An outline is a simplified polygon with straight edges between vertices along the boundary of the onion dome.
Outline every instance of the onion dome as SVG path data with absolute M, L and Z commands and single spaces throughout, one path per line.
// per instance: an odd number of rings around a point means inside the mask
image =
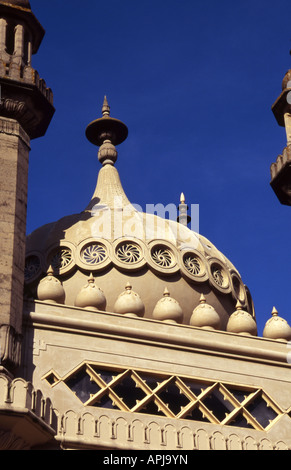
M 183 315 L 182 309 L 177 301 L 171 297 L 169 292 L 167 288 L 165 288 L 163 296 L 157 303 L 154 309 L 153 314 L 153 318 L 157 320 L 165 321 L 171 323 L 179 323 L 182 321 Z
M 114 312 L 116 313 L 123 314 L 127 316 L 137 316 L 142 317 L 144 314 L 145 308 L 143 303 L 140 297 L 136 292 L 132 291 L 132 285 L 128 282 L 125 287 L 125 291 L 120 294 L 117 299 L 114 306 Z
M 65 292 L 61 282 L 53 276 L 53 270 L 51 266 L 50 266 L 47 272 L 47 276 L 40 281 L 38 285 L 37 292 L 37 296 L 39 300 L 44 301 L 48 301 L 63 304 L 65 300 Z
M 190 325 L 207 329 L 220 329 L 221 325 L 221 320 L 218 314 L 214 308 L 210 305 L 206 303 L 206 300 L 203 294 L 201 294 L 199 304 L 193 311 L 193 313 L 190 319 Z
M 88 308 L 100 310 L 104 311 L 106 307 L 106 299 L 102 290 L 95 284 L 95 280 L 92 274 L 91 274 L 86 285 L 82 287 L 75 300 L 75 306 L 82 308 Z
M 263 332 L 263 337 L 276 340 L 287 341 L 291 340 L 291 328 L 286 320 L 279 316 L 277 311 L 274 306 L 272 312 L 272 316 L 266 323 Z
M 66 306 L 75 305 L 76 294 L 86 283 L 89 275 L 98 276 L 98 287 L 104 292 L 107 312 L 123 312 L 117 299 L 128 279 L 136 292 L 141 293 L 144 306 L 143 318 L 179 321 L 188 326 L 194 309 L 198 304 L 202 292 L 221 320 L 221 330 L 225 330 L 229 317 L 235 309 L 236 301 L 240 300 L 243 308 L 254 315 L 252 299 L 250 293 L 237 270 L 228 258 L 205 237 L 188 225 L 189 220 L 184 193 L 180 198 L 180 204 L 177 211 L 177 204 L 170 204 L 165 207 L 161 204 L 157 204 L 159 210 L 145 212 L 138 206 L 130 202 L 123 188 L 117 167 L 119 156 L 115 147 L 126 139 L 128 132 L 126 125 L 111 116 L 106 96 L 102 108 L 102 117 L 91 122 L 86 129 L 86 136 L 91 143 L 99 147 L 98 158 L 101 163 L 94 192 L 83 211 L 69 215 L 38 228 L 27 237 L 26 248 L 25 288 L 30 297 L 35 295 L 36 286 L 49 265 L 53 265 L 54 271 L 63 282 L 66 294 Z M 121 297 L 127 300 L 127 313 L 140 315 L 141 311 L 128 306 L 129 299 L 137 299 L 132 292 Z M 156 304 L 167 282 L 171 283 L 171 298 L 167 292 L 157 308 Z M 142 176 L 133 175 L 132 185 L 142 188 Z M 196 224 L 191 205 L 191 225 Z M 169 214 L 168 209 L 170 205 L 174 212 Z
M 239 334 L 246 335 L 250 335 L 257 336 L 257 326 L 255 321 L 253 317 L 247 312 L 243 310 L 240 302 L 238 301 L 236 305 L 236 312 L 232 313 L 227 324 L 226 331 Z

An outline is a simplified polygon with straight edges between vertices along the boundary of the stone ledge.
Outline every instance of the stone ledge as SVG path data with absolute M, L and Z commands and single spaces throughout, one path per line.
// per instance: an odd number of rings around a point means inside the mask
M 43 397 L 41 391 L 35 390 L 32 384 L 21 378 L 12 379 L 0 373 L 0 431 L 5 442 L 8 435 L 13 436 L 12 442 L 17 440 L 18 445 L 22 445 L 22 448 L 31 448 L 39 445 L 43 445 L 52 440 L 57 431 L 57 419 L 50 400 Z M 0 446 L 2 440 L 0 438 Z
M 191 327 L 187 325 L 169 324 L 165 322 L 150 319 L 126 317 L 120 314 L 105 312 L 100 312 L 57 304 L 51 304 L 47 302 L 36 301 L 31 303 L 26 301 L 24 314 L 25 321 L 34 325 L 42 325 L 42 328 L 55 330 L 76 332 L 91 336 L 113 338 L 141 344 L 149 344 L 174 349 L 200 352 L 217 356 L 234 358 L 275 365 L 290 369 L 291 365 L 287 362 L 288 356 L 287 343 L 253 336 L 241 335 L 224 331 L 208 330 L 197 327 Z

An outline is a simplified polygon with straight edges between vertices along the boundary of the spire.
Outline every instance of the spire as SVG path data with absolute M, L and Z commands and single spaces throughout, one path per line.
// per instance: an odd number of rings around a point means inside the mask
M 98 158 L 102 165 L 110 164 L 113 165 L 117 159 L 118 154 L 115 146 L 123 142 L 127 138 L 128 132 L 127 126 L 120 121 L 110 116 L 110 108 L 106 95 L 104 98 L 102 109 L 102 117 L 92 122 L 87 126 L 86 133 L 87 139 L 92 143 L 100 147 L 98 154 Z
M 100 147 L 106 141 L 108 141 L 115 146 L 120 144 L 127 138 L 128 132 L 128 128 L 124 123 L 117 119 L 110 116 L 110 109 L 107 98 L 105 95 L 102 108 L 102 117 L 93 121 L 87 126 L 86 131 L 86 136 L 89 141 L 93 144 Z
M 108 117 L 110 114 L 110 107 L 108 103 L 106 95 L 105 94 L 104 98 L 102 110 L 102 115 L 105 116 L 107 115 Z
M 185 226 L 187 226 L 190 221 L 191 221 L 191 218 L 188 214 L 187 216 L 188 207 L 186 203 L 185 202 L 185 196 L 183 192 L 182 192 L 180 196 L 180 203 L 178 207 L 179 213 L 177 220 L 179 223 Z
M 286 140 L 286 145 L 281 154 L 277 156 L 276 161 L 271 164 L 271 180 L 270 184 L 281 204 L 287 205 L 291 206 L 291 193 L 290 189 L 291 185 L 291 69 L 289 69 L 284 76 L 282 83 L 282 91 L 276 101 L 272 106 L 272 110 L 279 126 L 285 128 Z
M 99 205 L 107 206 L 111 208 L 115 207 L 117 199 L 124 206 L 128 206 L 130 203 L 125 194 L 122 186 L 118 172 L 114 165 L 117 159 L 118 153 L 115 146 L 121 143 L 127 138 L 128 132 L 127 126 L 119 120 L 110 116 L 110 107 L 106 96 L 105 95 L 101 111 L 103 116 L 90 123 L 86 129 L 86 136 L 90 142 L 99 147 L 98 156 L 99 161 L 103 164 L 99 172 L 96 188 L 90 203 L 85 210 L 94 211 L 96 207 L 99 212 Z

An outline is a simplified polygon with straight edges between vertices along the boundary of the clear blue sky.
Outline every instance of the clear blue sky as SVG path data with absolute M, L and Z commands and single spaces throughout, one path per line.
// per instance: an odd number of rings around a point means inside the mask
M 195 0 L 107 0 L 103 2 L 95 0 L 31 0 L 32 9 L 47 32 L 38 54 L 34 56 L 33 65 L 53 90 L 56 112 L 46 136 L 32 142 L 30 162 L 27 233 L 46 223 L 83 210 L 93 194 L 100 165 L 97 159 L 97 149 L 85 139 L 85 128 L 89 122 L 100 116 L 103 96 L 107 95 L 113 116 L 125 122 L 129 129 L 128 139 L 118 148 L 119 157 L 116 165 L 129 199 L 145 208 L 147 203 L 177 203 L 182 190 L 188 204 L 200 204 L 200 233 L 210 239 L 235 265 L 253 295 L 260 334 L 274 304 L 281 315 L 291 323 L 290 240 L 291 208 L 280 205 L 270 186 L 270 165 L 284 148 L 286 141 L 284 128 L 278 127 L 270 107 L 280 93 L 283 76 L 291 64 L 290 0 L 199 1 Z M 137 177 L 142 182 L 134 185 Z

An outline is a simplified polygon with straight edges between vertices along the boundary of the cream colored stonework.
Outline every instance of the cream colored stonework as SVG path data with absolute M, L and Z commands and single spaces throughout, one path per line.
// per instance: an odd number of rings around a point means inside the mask
M 51 91 L 32 67 L 32 54 L 37 52 L 44 33 L 26 0 L 0 0 L 0 252 L 0 450 L 40 449 L 149 450 L 291 450 L 291 361 L 290 352 L 291 328 L 275 309 L 266 324 L 262 338 L 258 337 L 255 312 L 251 295 L 235 266 L 206 238 L 188 227 L 189 218 L 184 193 L 180 195 L 179 216 L 172 220 L 138 210 L 127 198 L 115 165 L 118 155 L 116 147 L 128 137 L 126 124 L 110 116 L 110 109 L 106 96 L 102 108 L 102 115 L 87 126 L 86 135 L 90 142 L 99 147 L 98 156 L 101 166 L 91 200 L 81 213 L 70 215 L 44 226 L 25 237 L 28 157 L 31 139 L 44 135 L 54 112 Z M 283 80 L 283 91 L 273 107 L 278 122 L 286 128 L 288 146 L 290 142 L 290 103 L 286 104 L 290 73 Z M 271 167 L 272 179 L 290 167 L 290 150 L 289 146 Z M 287 180 L 283 191 L 291 192 Z
M 291 448 L 291 390 L 289 385 L 291 380 L 291 368 L 287 361 L 288 353 L 287 343 L 255 337 L 162 322 L 141 318 L 126 317 L 118 314 L 74 308 L 40 301 L 25 304 L 25 326 L 24 359 L 26 379 L 32 381 L 52 402 L 59 420 L 57 441 L 63 448 L 158 449 L 287 449 Z M 250 429 L 231 423 L 223 424 L 223 420 L 205 410 L 206 421 L 183 416 L 183 406 L 179 417 L 162 401 L 159 405 L 163 415 L 148 414 L 137 404 L 127 410 L 127 398 L 121 399 L 117 397 L 118 409 L 104 408 L 94 401 L 94 393 L 83 402 L 70 388 L 70 379 L 79 375 L 85 366 L 100 378 L 97 372 L 111 370 L 114 377 L 129 374 L 133 377 L 147 375 L 161 382 L 175 380 L 184 391 L 183 384 L 194 381 L 205 384 L 207 394 L 219 387 L 234 387 L 252 397 L 261 396 L 274 410 L 274 418 L 265 428 L 261 426 L 252 413 L 246 418 L 250 420 Z M 237 402 L 233 412 L 234 418 L 241 409 Z M 152 392 L 145 385 L 146 394 L 145 402 Z M 252 398 L 244 409 L 248 409 L 256 398 Z M 154 395 L 160 398 L 159 391 Z

